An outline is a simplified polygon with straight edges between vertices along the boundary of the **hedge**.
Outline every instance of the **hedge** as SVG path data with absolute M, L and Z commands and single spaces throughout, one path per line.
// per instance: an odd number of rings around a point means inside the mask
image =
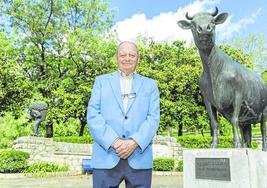
M 183 172 L 183 160 L 179 160 L 178 163 L 178 167 L 177 168 L 178 172 Z
M 54 136 L 53 141 L 60 142 L 76 143 L 87 144 L 92 144 L 93 142 L 93 138 L 89 135 L 85 136 L 76 136 L 60 137 L 55 137 Z
M 25 152 L 13 150 L 1 150 L 0 153 L 0 173 L 16 173 L 21 172 L 28 167 L 28 160 L 30 156 L 30 154 Z
M 26 169 L 22 172 L 25 173 L 32 173 L 36 175 L 37 176 L 45 176 L 47 173 L 52 172 L 65 172 L 69 170 L 69 167 L 66 165 L 60 165 L 52 163 L 40 161 L 32 164 Z
M 210 136 L 206 136 L 204 137 L 200 135 L 185 135 L 187 136 L 176 137 L 179 144 L 181 144 L 182 147 L 187 148 L 210 148 L 212 139 Z M 231 136 L 220 136 L 219 139 L 218 148 L 233 148 L 233 137 Z M 255 141 L 252 141 L 252 148 L 255 149 L 259 146 L 258 145 Z
M 155 158 L 153 161 L 153 170 L 160 171 L 173 171 L 175 166 L 175 159 L 173 158 L 168 158 L 158 157 L 160 158 Z

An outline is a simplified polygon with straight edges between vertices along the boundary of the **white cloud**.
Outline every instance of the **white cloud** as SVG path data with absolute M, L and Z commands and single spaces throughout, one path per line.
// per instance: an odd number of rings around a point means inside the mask
M 177 21 L 180 20 L 185 19 L 185 14 L 188 10 L 189 15 L 193 15 L 198 12 L 203 11 L 211 11 L 216 5 L 220 3 L 220 0 L 197 0 L 192 3 L 184 7 L 178 8 L 176 12 L 164 12 L 159 15 L 152 18 L 148 19 L 145 14 L 136 14 L 129 18 L 119 22 L 115 25 L 114 29 L 116 31 L 119 41 L 123 41 L 127 40 L 134 41 L 140 36 L 147 38 L 151 38 L 157 42 L 169 42 L 177 40 L 184 40 L 188 42 L 192 42 L 192 35 L 190 30 L 183 30 L 177 25 Z M 217 35 L 221 39 L 229 37 L 233 34 L 237 32 L 243 27 L 254 22 L 260 10 L 254 14 L 247 19 L 246 18 L 242 19 L 235 23 L 232 22 L 232 16 L 230 16 L 224 24 L 218 26 Z

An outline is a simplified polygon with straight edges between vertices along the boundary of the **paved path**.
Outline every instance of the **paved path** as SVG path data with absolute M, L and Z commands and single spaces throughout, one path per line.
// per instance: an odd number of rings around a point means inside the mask
M 83 175 L 79 176 L 73 176 L 61 177 L 39 178 L 31 178 L 23 177 L 25 178 L 0 179 L 0 188 L 63 188 L 61 187 L 68 188 L 91 188 L 92 186 L 92 176 L 90 175 Z M 182 188 L 183 186 L 182 181 L 182 177 L 180 176 L 158 176 L 154 175 L 153 178 L 152 184 L 152 188 Z M 125 188 L 124 184 L 119 188 Z

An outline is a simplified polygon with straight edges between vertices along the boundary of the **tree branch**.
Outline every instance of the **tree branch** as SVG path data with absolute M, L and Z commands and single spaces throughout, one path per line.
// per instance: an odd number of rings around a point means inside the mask
M 46 29 L 47 28 L 52 16 L 53 10 L 53 0 L 51 0 L 50 3 L 50 11 L 48 19 L 45 25 L 45 29 L 44 27 L 45 31 Z

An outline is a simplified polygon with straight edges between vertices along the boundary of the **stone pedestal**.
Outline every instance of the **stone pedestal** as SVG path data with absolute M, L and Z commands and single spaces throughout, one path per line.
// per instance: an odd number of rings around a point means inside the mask
M 198 149 L 196 150 L 185 150 L 183 155 L 184 163 L 183 167 L 184 171 L 183 176 L 184 188 L 267 188 L 267 153 L 259 150 L 245 149 Z

